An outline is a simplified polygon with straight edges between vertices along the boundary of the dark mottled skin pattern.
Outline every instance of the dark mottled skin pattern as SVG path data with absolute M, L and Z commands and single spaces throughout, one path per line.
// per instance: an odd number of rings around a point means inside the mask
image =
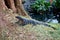
M 42 25 L 53 28 L 54 30 L 55 28 L 50 25 L 49 24 L 45 22 L 39 21 L 33 19 L 29 20 L 30 19 L 19 17 L 21 16 L 16 16 L 17 20 L 18 19 L 20 20 L 16 23 L 19 23 L 19 21 L 23 20 L 23 24 L 20 23 L 20 25 L 25 25 L 29 24 L 38 25 L 36 24 L 41 25 Z

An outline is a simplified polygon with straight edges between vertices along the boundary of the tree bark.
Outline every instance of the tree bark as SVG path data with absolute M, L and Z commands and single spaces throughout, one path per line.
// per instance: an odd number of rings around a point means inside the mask
M 15 11 L 16 13 L 19 12 L 17 13 L 23 16 L 27 16 L 29 19 L 30 17 L 24 9 L 22 2 L 22 0 L 0 0 L 0 11 L 8 9 L 12 9 L 14 13 Z
M 22 0 L 15 0 L 16 4 L 15 3 L 17 10 L 17 12 L 21 14 L 20 15 L 26 16 L 27 14 L 27 13 L 24 9 L 23 5 L 22 4 Z
M 14 0 L 7 0 L 7 2 L 8 2 L 11 9 L 15 12 L 16 12 L 16 8 L 15 5 Z
M 7 9 L 7 5 L 6 7 L 4 0 L 0 0 L 0 11 L 2 11 L 6 9 Z

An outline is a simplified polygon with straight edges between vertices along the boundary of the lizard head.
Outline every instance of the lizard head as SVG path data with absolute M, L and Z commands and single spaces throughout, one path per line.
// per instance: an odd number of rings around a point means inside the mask
M 19 16 L 16 16 L 16 17 L 18 20 L 16 23 L 20 25 L 23 25 L 24 23 L 23 18 Z

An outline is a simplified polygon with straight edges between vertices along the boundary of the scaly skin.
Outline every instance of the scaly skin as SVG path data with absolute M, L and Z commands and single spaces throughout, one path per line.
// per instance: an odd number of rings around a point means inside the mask
M 16 16 L 17 20 L 18 19 L 20 20 L 16 23 L 20 23 L 20 25 L 25 25 L 29 24 L 38 25 L 36 24 L 41 25 L 42 25 L 53 28 L 54 30 L 55 28 L 50 25 L 49 24 L 45 22 L 39 21 L 33 19 L 29 20 L 30 19 L 19 17 L 21 16 Z M 21 21 L 22 21 L 22 23 L 18 22 Z

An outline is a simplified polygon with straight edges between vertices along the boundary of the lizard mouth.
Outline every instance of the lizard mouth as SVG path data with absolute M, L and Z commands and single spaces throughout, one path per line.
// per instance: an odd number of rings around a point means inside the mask
M 16 23 L 20 25 L 22 25 L 24 23 L 22 18 L 20 16 L 16 16 L 16 17 L 18 20 Z
M 20 16 L 16 16 L 17 19 L 22 20 L 23 20 Z

